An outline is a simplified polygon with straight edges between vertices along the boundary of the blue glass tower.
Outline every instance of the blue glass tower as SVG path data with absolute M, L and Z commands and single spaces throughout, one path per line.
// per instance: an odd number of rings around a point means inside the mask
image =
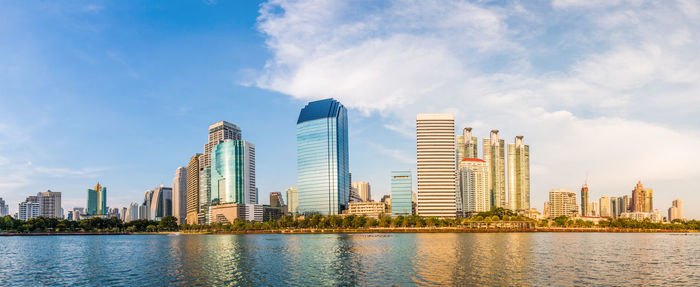
M 347 207 L 350 186 L 348 136 L 347 111 L 341 103 L 333 99 L 326 99 L 308 103 L 301 111 L 297 123 L 298 199 L 298 213 L 340 214 Z
M 256 195 L 257 189 L 255 185 L 255 162 L 254 145 L 250 142 L 238 140 L 227 140 L 213 147 L 211 154 L 211 205 L 234 203 L 241 204 L 256 204 L 257 200 Z
M 391 171 L 391 206 L 392 216 L 407 216 L 413 214 L 412 191 L 412 186 L 411 171 Z

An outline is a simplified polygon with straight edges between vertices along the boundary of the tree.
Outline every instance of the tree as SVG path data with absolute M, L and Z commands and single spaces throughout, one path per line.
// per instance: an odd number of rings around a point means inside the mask
M 178 221 L 176 217 L 172 216 L 166 216 L 161 219 L 161 220 L 158 225 L 161 230 L 166 230 L 170 231 L 177 230 L 178 228 Z
M 554 219 L 555 224 L 558 226 L 564 227 L 569 219 L 567 216 L 559 216 Z

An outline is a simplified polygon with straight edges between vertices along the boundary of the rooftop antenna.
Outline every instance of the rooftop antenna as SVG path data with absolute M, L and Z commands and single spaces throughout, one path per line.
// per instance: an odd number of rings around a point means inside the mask
M 586 178 L 584 183 L 584 187 L 587 187 L 588 176 L 588 172 L 586 172 Z

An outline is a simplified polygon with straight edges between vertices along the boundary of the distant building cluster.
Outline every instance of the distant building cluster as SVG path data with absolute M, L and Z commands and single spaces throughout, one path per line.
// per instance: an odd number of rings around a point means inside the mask
M 595 219 L 596 218 L 625 218 L 637 220 L 643 220 L 647 219 L 653 222 L 660 222 L 676 220 L 684 220 L 682 213 L 682 201 L 679 199 L 674 200 L 671 207 L 669 208 L 667 217 L 658 209 L 654 209 L 653 200 L 653 189 L 644 188 L 640 180 L 635 186 L 630 195 L 626 195 L 615 197 L 601 196 L 599 200 L 595 201 L 589 201 L 589 188 L 587 184 L 583 185 L 580 191 L 580 205 L 576 200 L 578 196 L 573 192 L 568 190 L 558 189 L 550 191 L 549 197 L 549 201 L 545 202 L 544 213 L 544 218 L 555 218 L 561 216 L 575 217 Z
M 143 199 L 121 208 L 108 208 L 107 203 L 107 188 L 99 184 L 87 190 L 86 208 L 77 207 L 67 213 L 67 219 L 74 220 L 93 217 L 118 217 L 125 221 L 142 219 L 159 220 L 167 216 L 174 216 L 180 224 L 203 224 L 232 222 L 238 219 L 249 221 L 264 221 L 281 218 L 286 215 L 333 215 L 348 214 L 374 216 L 385 214 L 395 216 L 415 215 L 444 218 L 468 217 L 496 208 L 507 209 L 532 218 L 555 218 L 561 216 L 587 218 L 628 218 L 658 222 L 684 219 L 682 201 L 674 200 L 665 217 L 653 204 L 653 190 L 645 188 L 639 181 L 629 195 L 614 197 L 603 196 L 596 200 L 589 200 L 589 187 L 584 183 L 579 194 L 563 189 L 552 189 L 541 215 L 530 203 L 530 149 L 521 136 L 515 136 L 513 143 L 506 144 L 497 130 L 491 130 L 488 138 L 479 139 L 472 135 L 472 127 L 466 127 L 456 136 L 454 114 L 417 114 L 416 119 L 416 168 L 417 194 L 413 189 L 413 175 L 411 170 L 395 170 L 390 172 L 390 194 L 384 195 L 380 201 L 374 202 L 370 182 L 352 179 L 349 162 L 348 114 L 346 108 L 334 98 L 308 102 L 301 110 L 296 125 L 297 183 L 283 192 L 270 192 L 269 205 L 259 204 L 259 192 L 256 182 L 256 152 L 254 144 L 243 139 L 241 128 L 224 120 L 210 125 L 202 152 L 193 154 L 186 165 L 176 168 L 171 188 L 162 185 L 145 191 Z M 20 204 L 15 217 L 26 220 L 40 216 L 64 218 L 60 192 L 46 191 L 30 197 Z M 6 202 L 0 197 L 0 216 L 10 213 Z M 479 157 L 479 141 L 482 152 Z

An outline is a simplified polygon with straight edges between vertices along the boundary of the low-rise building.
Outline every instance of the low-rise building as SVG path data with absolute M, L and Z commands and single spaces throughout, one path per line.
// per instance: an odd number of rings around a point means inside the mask
M 657 223 L 663 222 L 664 215 L 657 209 L 655 209 L 654 212 L 626 212 L 621 214 L 619 218 L 626 218 L 639 221 L 644 221 L 642 220 L 648 219 L 652 222 Z
M 270 220 L 279 220 L 284 216 L 286 215 L 286 206 L 277 207 L 279 206 L 277 206 L 263 205 L 263 217 L 261 221 L 266 222 Z
M 350 202 L 348 206 L 347 214 L 359 215 L 363 215 L 373 217 L 378 217 L 380 214 L 387 213 L 387 205 L 383 202 Z

